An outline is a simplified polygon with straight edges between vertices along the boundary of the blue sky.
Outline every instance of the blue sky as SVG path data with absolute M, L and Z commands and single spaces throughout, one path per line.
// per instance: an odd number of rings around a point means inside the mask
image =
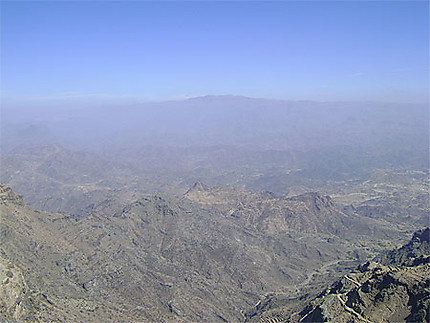
M 2 95 L 4 103 L 63 101 L 72 102 L 126 102 L 183 98 L 209 94 L 232 94 L 259 97 L 298 100 L 364 100 L 421 102 L 428 100 L 429 74 L 429 6 L 427 1 L 352 1 L 202 2 L 119 2 L 111 1 L 47 2 L 2 1 L 1 6 L 1 67 Z

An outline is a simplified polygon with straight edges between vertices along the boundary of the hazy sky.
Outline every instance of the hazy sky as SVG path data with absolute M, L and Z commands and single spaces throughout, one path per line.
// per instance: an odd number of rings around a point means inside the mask
M 2 93 L 4 102 L 40 102 L 45 100 L 126 101 L 153 99 L 171 99 L 210 94 L 234 94 L 258 97 L 292 99 L 337 100 L 427 101 L 429 83 L 429 6 L 427 1 L 349 1 L 207 2 L 171 2 L 111 1 L 47 2 L 1 1 Z

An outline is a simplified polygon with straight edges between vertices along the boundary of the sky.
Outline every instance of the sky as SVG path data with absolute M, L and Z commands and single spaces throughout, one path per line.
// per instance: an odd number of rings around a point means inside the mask
M 3 104 L 33 104 L 51 102 L 129 102 L 180 99 L 204 95 L 229 94 L 289 100 L 427 102 L 429 89 L 429 3 L 425 1 L 226 1 L 153 2 L 131 1 L 3 1 L 1 5 L 1 87 Z

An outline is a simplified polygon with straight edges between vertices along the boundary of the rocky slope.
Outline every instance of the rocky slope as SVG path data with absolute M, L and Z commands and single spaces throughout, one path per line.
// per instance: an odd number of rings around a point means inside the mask
M 374 263 L 370 263 L 360 268 L 360 272 L 350 274 L 345 276 L 338 284 L 327 290 L 302 311 L 298 314 L 301 322 L 322 322 L 326 321 L 341 322 L 428 322 L 430 318 L 428 310 L 430 303 L 429 292 L 430 260 L 427 256 L 424 262 L 419 265 L 410 267 L 402 266 L 388 267 Z
M 300 310 L 300 306 L 307 297 L 286 300 L 274 300 L 252 310 L 248 316 L 249 320 L 255 322 L 267 322 L 271 320 L 277 322 L 379 322 L 430 322 L 430 269 L 429 228 L 415 233 L 411 241 L 406 245 L 378 259 L 381 263 L 373 262 L 368 262 L 357 269 L 346 275 L 309 302 L 305 307 Z

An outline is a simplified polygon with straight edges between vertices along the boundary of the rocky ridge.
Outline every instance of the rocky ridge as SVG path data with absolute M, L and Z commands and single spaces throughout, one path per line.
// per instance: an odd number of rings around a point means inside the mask
M 343 239 L 358 241 L 362 236 L 364 240 L 386 238 L 390 240 L 399 230 L 387 221 L 362 216 L 356 213 L 346 214 L 336 206 L 330 196 L 315 192 L 307 192 L 295 196 L 277 195 L 270 192 L 251 192 L 231 186 L 208 187 L 200 183 L 196 183 L 193 187 L 186 192 L 184 196 L 204 208 L 212 210 L 225 216 L 234 218 L 244 226 L 260 231 L 267 235 L 277 236 L 288 234 L 292 235 L 303 234 L 321 234 L 339 237 Z

